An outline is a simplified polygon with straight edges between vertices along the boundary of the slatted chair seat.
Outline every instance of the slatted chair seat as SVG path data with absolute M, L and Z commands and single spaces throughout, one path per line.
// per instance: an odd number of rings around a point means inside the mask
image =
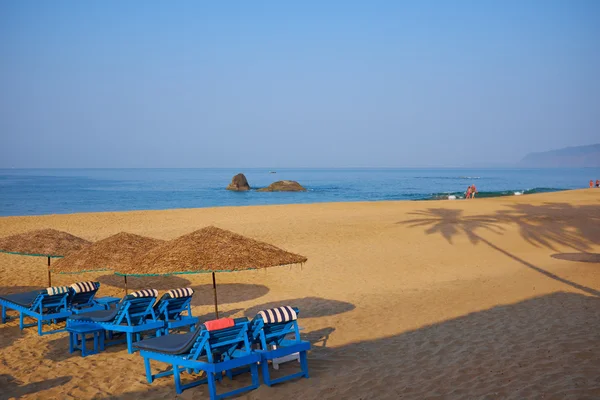
M 68 302 L 68 297 L 70 293 L 70 288 L 65 286 L 61 286 L 22 293 L 0 296 L 0 305 L 2 306 L 1 319 L 2 323 L 8 322 L 7 310 L 14 310 L 18 312 L 21 330 L 25 328 L 37 325 L 39 336 L 65 331 L 65 328 L 54 329 L 43 331 L 43 325 L 49 325 L 58 322 L 71 315 Z M 25 316 L 35 319 L 36 323 L 24 323 Z
M 170 330 L 188 326 L 192 332 L 200 319 L 192 315 L 191 302 L 194 290 L 190 288 L 180 288 L 171 290 L 164 294 L 155 304 L 154 309 L 156 316 L 165 322 L 165 326 L 164 333 L 168 335 Z
M 156 378 L 173 375 L 177 394 L 181 394 L 183 390 L 207 383 L 211 400 L 219 399 L 240 394 L 255 389 L 259 386 L 258 373 L 258 362 L 261 356 L 252 352 L 247 331 L 247 319 L 232 320 L 231 327 L 211 331 L 207 329 L 205 325 L 197 325 L 194 332 L 183 334 L 175 334 L 144 340 L 135 344 L 144 360 L 148 384 L 152 383 Z M 224 371 L 232 378 L 231 370 L 242 368 L 246 369 L 250 367 L 252 381 L 250 385 L 223 393 L 217 394 L 215 381 L 221 380 Z M 190 372 L 205 371 L 206 377 L 187 384 L 182 384 L 180 374 L 185 371 Z M 158 374 L 152 374 L 150 360 L 165 362 L 172 365 L 172 369 Z
M 297 317 L 299 313 L 299 309 L 294 307 L 285 306 L 274 309 L 265 310 L 258 313 L 250 323 L 249 332 L 251 343 L 259 348 L 254 350 L 261 355 L 261 365 L 263 380 L 266 385 L 270 386 L 293 379 L 301 377 L 308 378 L 307 350 L 310 350 L 310 343 L 306 341 L 301 341 Z M 300 372 L 294 373 L 275 379 L 270 378 L 269 361 L 289 356 L 298 353 L 300 360 Z M 295 337 L 290 339 L 291 334 Z
M 135 292 L 127 295 L 119 302 L 115 308 L 108 310 L 87 312 L 71 316 L 67 321 L 68 326 L 93 322 L 98 324 L 112 334 L 112 332 L 120 332 L 126 334 L 126 340 L 129 353 L 133 353 L 133 342 L 141 339 L 141 332 L 152 331 L 159 337 L 164 327 L 164 321 L 159 320 L 156 315 L 153 307 L 158 292 L 153 289 Z M 124 341 L 119 340 L 107 343 L 107 345 L 122 343 Z

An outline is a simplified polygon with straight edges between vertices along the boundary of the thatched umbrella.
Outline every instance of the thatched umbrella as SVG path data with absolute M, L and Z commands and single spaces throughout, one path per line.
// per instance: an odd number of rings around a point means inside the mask
M 48 258 L 48 285 L 51 286 L 51 277 L 50 266 L 51 258 L 57 258 L 62 257 L 74 251 L 78 251 L 92 243 L 63 231 L 52 229 L 42 229 L 0 238 L 0 251 L 6 253 L 33 256 L 43 256 Z
M 98 271 L 113 270 L 119 265 L 128 263 L 137 257 L 145 253 L 164 242 L 163 240 L 138 235 L 124 232 L 121 232 L 96 242 L 85 248 L 77 252 L 72 253 L 65 257 L 55 262 L 52 268 L 52 272 L 65 273 L 78 273 Z M 125 292 L 127 295 L 127 278 L 125 275 Z
M 192 273 L 212 273 L 213 286 L 215 302 L 215 311 L 218 319 L 217 293 L 215 273 L 257 269 L 301 263 L 307 262 L 306 257 L 285 251 L 267 243 L 262 242 L 225 230 L 213 226 L 209 226 L 167 242 L 153 249 L 129 263 L 116 269 L 116 274 L 125 276 L 166 275 Z

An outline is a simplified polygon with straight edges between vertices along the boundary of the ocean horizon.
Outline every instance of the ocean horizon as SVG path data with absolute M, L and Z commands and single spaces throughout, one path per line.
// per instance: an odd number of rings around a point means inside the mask
M 600 179 L 600 168 L 529 169 L 517 168 L 285 168 L 278 169 L 260 168 L 176 168 L 58 169 L 12 169 L 0 169 L 0 216 L 37 215 L 89 212 L 147 210 L 236 206 L 333 202 L 448 199 L 451 195 L 459 199 L 464 197 L 467 186 L 475 184 L 479 192 L 477 197 L 497 197 L 582 188 L 588 187 L 589 179 Z M 295 180 L 306 188 L 307 192 L 259 192 L 255 190 L 278 180 Z M 245 174 L 253 190 L 246 192 L 233 192 L 225 189 L 234 175 L 241 172 Z

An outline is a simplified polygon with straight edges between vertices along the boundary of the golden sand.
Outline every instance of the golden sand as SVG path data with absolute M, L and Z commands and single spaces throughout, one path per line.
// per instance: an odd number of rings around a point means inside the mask
M 308 257 L 303 267 L 284 267 L 218 274 L 220 312 L 226 316 L 251 316 L 261 308 L 287 304 L 299 307 L 303 336 L 313 344 L 309 357 L 310 378 L 286 383 L 271 388 L 264 386 L 240 398 L 300 399 L 493 398 L 600 398 L 600 266 L 596 256 L 600 251 L 600 190 L 592 189 L 557 193 L 467 201 L 343 203 L 82 214 L 0 218 L 0 236 L 53 227 L 93 241 L 124 231 L 167 240 L 212 224 Z M 120 346 L 109 347 L 106 352 L 84 358 L 68 352 L 68 335 L 64 333 L 39 337 L 33 327 L 20 333 L 17 320 L 0 326 L 0 399 L 18 397 L 51 399 L 128 398 L 168 399 L 176 397 L 172 378 L 163 378 L 150 385 L 146 383 L 142 358 Z M 11 293 L 44 286 L 46 277 L 46 259 L 0 253 L 0 293 Z M 213 318 L 211 276 L 203 274 L 168 277 L 129 278 L 130 289 L 152 287 L 162 290 L 185 286 L 196 288 L 193 311 L 203 319 Z M 122 296 L 122 278 L 99 273 L 53 276 L 54 284 L 69 284 L 76 280 L 99 280 L 102 284 L 99 295 Z M 206 398 L 207 389 L 201 386 L 183 392 L 181 399 Z M 249 379 L 242 375 L 217 386 L 231 388 Z M 292 362 L 282 367 L 283 373 L 297 367 Z

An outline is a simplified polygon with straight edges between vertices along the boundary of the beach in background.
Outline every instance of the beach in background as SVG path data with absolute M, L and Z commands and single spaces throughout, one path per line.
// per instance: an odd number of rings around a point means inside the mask
M 0 217 L 0 237 L 48 226 L 94 241 L 124 231 L 167 240 L 212 224 L 309 257 L 303 266 L 218 274 L 220 312 L 229 317 L 253 316 L 259 310 L 277 305 L 299 306 L 303 338 L 313 343 L 309 358 L 310 377 L 268 388 L 264 385 L 241 399 L 272 399 L 529 398 L 589 399 L 600 397 L 600 264 L 592 262 L 600 251 L 600 189 L 579 190 L 463 201 L 395 201 L 229 207 L 9 217 Z M 160 379 L 151 385 L 146 383 L 142 357 L 127 353 L 125 346 L 112 346 L 102 353 L 84 358 L 68 352 L 67 333 L 39 337 L 34 328 L 19 332 L 17 320 L 0 326 L 0 398 L 121 399 L 170 399 L 176 395 L 171 378 Z M 45 286 L 46 267 L 44 258 L 0 254 L 0 293 L 13 293 Z M 194 287 L 193 312 L 204 320 L 214 318 L 211 278 L 209 274 L 129 279 L 130 289 L 155 288 L 161 291 L 186 286 Z M 125 191 L 114 200 L 120 208 L 128 195 L 135 204 L 136 192 L 127 184 L 104 179 L 101 171 L 83 174 L 80 184 L 100 199 Z M 123 295 L 122 279 L 106 273 L 91 273 L 80 275 L 53 275 L 55 284 L 69 284 L 81 280 L 99 280 L 101 296 Z M 156 194 L 184 199 L 195 187 L 194 172 L 186 172 L 190 178 L 188 192 L 165 191 L 171 171 L 147 172 L 126 171 L 132 181 L 139 181 L 138 174 L 153 175 L 151 180 L 160 179 L 162 189 L 138 188 L 149 198 Z M 433 170 L 410 172 L 414 182 L 427 182 L 433 192 L 448 179 Z M 472 183 L 483 189 L 497 172 L 478 173 L 480 180 L 458 179 L 467 172 L 451 172 L 460 188 Z M 31 202 L 14 206 L 21 214 L 26 206 L 40 212 L 39 202 L 54 185 L 47 185 L 30 194 Z M 355 185 L 365 184 L 357 176 L 380 176 L 380 184 L 395 188 L 389 172 L 352 172 Z M 288 175 L 262 173 L 247 173 L 251 185 L 264 185 Z M 185 391 L 180 399 L 207 398 L 207 388 L 202 386 Z M 212 178 L 214 191 L 225 186 L 232 175 L 232 170 Z M 39 179 L 35 173 L 7 178 L 3 171 L 3 191 L 9 179 L 26 181 Z M 249 381 L 246 375 L 218 384 L 231 388 Z M 507 187 L 524 190 L 529 186 L 503 176 Z M 319 182 L 292 176 L 318 193 Z M 222 196 L 248 198 L 259 194 L 222 192 Z M 57 184 L 74 179 L 55 176 L 47 179 Z M 68 212 L 67 207 L 54 210 L 50 206 L 42 212 Z M 564 189 L 568 182 L 556 179 L 554 186 Z M 296 367 L 293 363 L 282 366 L 284 373 Z
M 139 210 L 305 203 L 362 201 L 447 199 L 451 196 L 463 198 L 468 185 L 475 184 L 479 192 L 477 197 L 508 196 L 588 187 L 589 179 L 600 179 L 600 168 L 524 169 L 380 169 L 366 168 L 344 169 L 0 169 L 0 216 L 86 212 Z M 224 190 L 233 176 L 240 172 L 245 174 L 252 188 L 261 188 L 279 180 L 296 180 L 309 190 L 301 193 L 262 193 L 252 190 L 248 192 L 233 192 Z

